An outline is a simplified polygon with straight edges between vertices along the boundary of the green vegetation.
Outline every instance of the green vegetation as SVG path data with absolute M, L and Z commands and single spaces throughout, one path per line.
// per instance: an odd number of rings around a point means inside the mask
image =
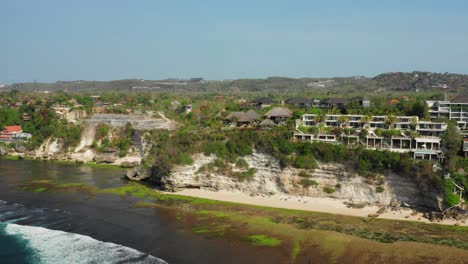
M 249 167 L 249 165 L 246 161 L 245 159 L 239 158 L 236 163 L 236 167 L 239 168 L 243 168 L 245 169 Z
M 377 186 L 375 190 L 377 193 L 381 193 L 385 191 L 385 188 L 382 186 Z
M 442 137 L 444 143 L 445 149 L 445 168 L 450 172 L 454 172 L 456 169 L 458 161 L 458 153 L 461 148 L 461 142 L 462 138 L 455 123 L 449 122 L 446 130 Z
M 242 172 L 234 172 L 233 175 L 235 177 L 240 181 L 251 180 L 257 171 L 258 170 L 254 168 L 250 168 L 246 171 Z
M 326 193 L 330 194 L 335 192 L 335 189 L 332 187 L 327 186 L 323 188 L 323 191 Z
M 301 178 L 300 183 L 304 188 L 308 188 L 312 186 L 318 186 L 318 182 L 315 181 L 315 180 L 304 178 L 306 179 L 302 179 Z
M 309 155 L 308 156 L 304 155 L 299 155 L 301 156 L 297 156 L 294 161 L 294 167 L 298 168 L 307 169 L 313 169 L 318 168 L 318 165 L 314 157 Z
M 251 242 L 251 243 L 257 246 L 278 247 L 281 243 L 281 241 L 275 238 L 269 237 L 265 235 L 253 235 L 248 237 L 248 238 Z
M 448 206 L 452 206 L 457 205 L 460 201 L 460 196 L 456 193 L 454 193 L 455 187 L 455 186 L 451 180 L 450 179 L 446 179 L 445 182 L 445 190 L 444 195 L 445 193 L 445 199 L 444 199 Z
M 291 254 L 292 261 L 294 262 L 294 261 L 297 257 L 301 251 L 301 247 L 298 241 L 295 241 L 293 245 L 293 248 Z

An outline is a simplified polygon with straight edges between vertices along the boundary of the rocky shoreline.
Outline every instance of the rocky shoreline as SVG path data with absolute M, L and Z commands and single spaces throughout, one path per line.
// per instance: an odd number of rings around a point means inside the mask
M 216 171 L 207 171 L 203 168 L 209 167 L 216 160 L 216 156 L 194 155 L 194 164 L 175 167 L 169 175 L 161 177 L 158 181 L 161 188 L 166 191 L 187 194 L 200 193 L 204 198 L 204 192 L 211 193 L 214 199 L 224 200 L 222 192 L 238 194 L 244 200 L 231 197 L 230 201 L 242 202 L 255 204 L 256 198 L 278 201 L 278 197 L 285 201 L 290 200 L 299 200 L 305 203 L 313 204 L 322 199 L 329 199 L 339 204 L 340 210 L 332 210 L 331 213 L 342 214 L 349 208 L 357 210 L 359 216 L 391 218 L 406 220 L 438 222 L 465 225 L 468 219 L 468 210 L 452 210 L 442 215 L 443 206 L 441 194 L 427 186 L 423 186 L 406 177 L 389 172 L 381 176 L 381 182 L 377 185 L 373 182 L 369 182 L 366 178 L 348 171 L 341 164 L 327 163 L 320 163 L 318 168 L 307 172 L 307 178 L 300 176 L 302 170 L 290 167 L 282 169 L 274 157 L 261 153 L 256 152 L 244 158 L 249 167 L 257 169 L 255 175 L 249 180 L 240 181 L 230 175 Z M 311 206 L 310 211 L 323 211 L 327 212 L 328 208 L 316 207 Z M 303 179 L 313 180 L 313 185 L 301 185 Z M 302 205 L 289 207 L 285 204 L 285 208 L 302 209 L 308 207 Z M 274 202 L 265 202 L 266 206 L 277 207 Z M 149 177 L 146 170 L 143 178 Z M 233 165 L 232 170 L 240 170 Z M 373 208 L 365 211 L 361 208 Z M 130 176 L 134 176 L 132 171 Z M 381 185 L 381 189 L 376 187 Z
M 23 146 L 15 146 L 14 148 L 8 149 L 4 146 L 0 146 L 0 157 L 4 156 L 17 158 L 19 159 L 40 160 L 59 161 L 63 161 L 81 163 L 90 163 L 110 165 L 118 166 L 124 168 L 132 168 L 140 166 L 141 158 L 137 156 L 132 156 L 128 155 L 124 157 L 119 157 L 114 153 L 95 153 L 89 150 L 83 152 L 77 153 L 65 153 L 61 152 L 51 153 L 47 153 L 36 151 L 29 151 Z

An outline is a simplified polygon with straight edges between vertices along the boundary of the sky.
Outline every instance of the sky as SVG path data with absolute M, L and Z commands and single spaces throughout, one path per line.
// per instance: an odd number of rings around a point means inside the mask
M 82 0 L 78 1 L 48 0 L 0 0 L 0 83 L 25 82 L 54 82 L 58 80 L 110 80 L 132 78 L 154 79 L 202 77 L 208 79 L 262 78 L 270 76 L 301 77 L 372 76 L 385 72 L 421 70 L 439 72 L 468 73 L 468 0 L 380 0 L 318 1 L 238 0 L 232 1 L 214 0 L 194 1 L 164 0 Z

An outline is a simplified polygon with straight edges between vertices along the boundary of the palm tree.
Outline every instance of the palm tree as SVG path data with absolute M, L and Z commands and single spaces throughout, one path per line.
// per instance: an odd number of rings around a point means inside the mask
M 314 117 L 314 121 L 317 125 L 318 124 L 322 123 L 325 119 L 325 115 L 322 113 L 318 114 Z
M 418 119 L 418 117 L 414 116 L 411 121 L 411 125 L 413 129 L 415 129 L 417 125 Z
M 349 116 L 346 116 L 342 115 L 338 117 L 337 120 L 341 125 L 341 126 L 346 127 L 349 125 L 349 120 L 350 120 Z
M 368 125 L 372 119 L 372 116 L 370 115 L 365 115 L 361 117 L 361 122 L 365 124 L 364 126 L 368 126 Z
M 389 129 L 393 127 L 393 125 L 397 120 L 396 116 L 395 116 L 391 114 L 389 115 L 388 115 L 385 121 L 385 123 Z

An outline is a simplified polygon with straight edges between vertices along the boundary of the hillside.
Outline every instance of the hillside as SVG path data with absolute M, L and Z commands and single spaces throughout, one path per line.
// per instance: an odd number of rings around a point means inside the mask
M 379 86 L 387 90 L 404 91 L 414 91 L 418 90 L 421 91 L 438 89 L 449 92 L 456 93 L 464 93 L 468 92 L 468 75 L 444 73 L 420 72 L 417 71 L 410 73 L 397 72 L 393 73 L 385 73 L 372 78 L 377 82 Z
M 152 92 L 197 93 L 225 93 L 256 92 L 280 94 L 302 94 L 307 93 L 333 95 L 331 94 L 357 93 L 366 94 L 386 92 L 444 92 L 452 95 L 468 93 L 468 75 L 442 73 L 418 72 L 406 73 L 399 72 L 395 73 L 384 73 L 372 78 L 359 76 L 351 77 L 317 78 L 301 78 L 271 77 L 264 79 L 211 80 L 192 79 L 188 80 L 179 79 L 153 80 L 132 79 L 108 81 L 60 81 L 53 83 L 17 83 L 0 87 L 0 91 L 5 90 L 34 91 L 59 91 L 80 92 L 103 91 L 133 91 L 137 92 L 148 91 Z

